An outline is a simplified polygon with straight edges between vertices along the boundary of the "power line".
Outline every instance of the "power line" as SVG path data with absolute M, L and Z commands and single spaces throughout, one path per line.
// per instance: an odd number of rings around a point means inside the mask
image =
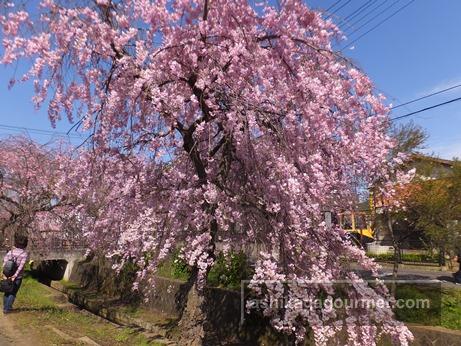
M 399 120 L 413 115 L 416 114 L 432 109 L 448 104 L 459 101 L 461 100 L 461 97 L 459 97 L 448 101 L 431 106 L 403 115 L 397 117 L 391 118 L 391 121 Z
M 341 49 L 341 52 L 345 49 L 349 47 L 353 44 L 378 27 L 387 21 L 400 12 L 414 2 L 416 0 L 412 0 L 408 2 L 408 3 L 401 7 L 397 10 L 374 26 L 363 34 L 361 35 L 346 46 L 345 47 Z
M 73 135 L 62 132 L 39 129 L 26 127 L 13 126 L 13 125 L 0 124 L 0 129 L 19 131 L 23 131 L 30 132 L 34 134 L 50 135 L 54 135 L 59 136 L 72 138 L 81 139 L 81 137 L 76 135 Z
M 417 98 L 412 100 L 395 106 L 390 108 L 392 110 L 409 104 L 425 99 L 435 95 L 437 95 L 456 88 L 461 87 L 461 84 L 457 84 L 457 85 L 452 86 L 442 90 Z
M 39 129 L 24 127 L 13 126 L 11 125 L 0 124 L 0 128 L 8 130 L 24 131 L 28 131 L 32 133 L 38 134 L 51 135 L 55 135 L 60 136 L 81 138 L 75 135 L 69 135 L 65 133 L 56 131 L 52 131 Z
M 380 92 L 380 93 L 393 100 L 394 101 L 398 102 L 399 104 L 402 103 L 403 103 L 403 101 L 397 97 L 381 89 L 376 86 L 375 85 L 375 89 Z M 408 107 L 406 107 L 407 111 L 409 112 L 413 111 Z
M 368 11 L 362 16 L 360 17 L 356 20 L 351 23 L 349 23 L 349 28 L 345 31 L 353 30 L 354 25 L 355 26 L 363 20 L 370 16 L 371 15 L 382 6 L 388 2 L 388 0 L 384 0 L 384 1 L 379 3 Z
M 396 0 L 377 14 L 360 26 L 354 30 L 348 33 L 348 35 L 352 36 L 355 33 L 359 31 L 381 15 L 386 12 L 400 2 L 402 0 Z
M 351 20 L 364 11 L 369 7 L 379 0 L 369 0 L 366 2 L 361 6 L 347 16 L 342 19 L 339 23 L 338 25 L 344 22 L 347 24 L 347 20 Z
M 331 10 L 333 8 L 338 4 L 344 0 L 337 0 L 337 1 L 325 10 L 325 12 L 327 12 Z
M 343 5 L 338 8 L 328 15 L 325 19 L 329 19 L 329 18 L 340 10 L 344 7 L 353 0 L 347 0 Z

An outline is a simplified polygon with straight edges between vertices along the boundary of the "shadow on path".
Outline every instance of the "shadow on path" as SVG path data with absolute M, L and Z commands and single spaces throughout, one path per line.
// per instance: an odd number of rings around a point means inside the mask
M 24 307 L 14 309 L 12 312 L 14 313 L 27 312 L 46 312 L 48 311 L 53 312 L 63 310 L 63 309 L 57 307 L 53 307 L 49 306 L 51 307 L 30 308 Z

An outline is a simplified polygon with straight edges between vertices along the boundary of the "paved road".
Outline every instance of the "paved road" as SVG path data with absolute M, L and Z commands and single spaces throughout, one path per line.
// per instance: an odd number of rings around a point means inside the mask
M 455 284 L 453 277 L 453 272 L 447 271 L 432 270 L 428 270 L 423 268 L 410 268 L 404 267 L 398 269 L 398 280 L 438 280 L 442 282 L 442 286 L 449 288 L 461 289 L 461 284 Z M 380 271 L 380 278 L 385 279 L 391 279 L 392 273 L 392 266 L 385 264 Z M 365 277 L 369 276 L 369 273 L 359 270 Z

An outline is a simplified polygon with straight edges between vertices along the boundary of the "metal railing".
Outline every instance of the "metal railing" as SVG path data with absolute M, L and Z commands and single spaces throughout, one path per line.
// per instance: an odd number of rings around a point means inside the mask
M 87 249 L 87 244 L 81 239 L 74 240 L 54 238 L 48 240 L 45 242 L 35 242 L 33 241 L 29 242 L 27 249 L 30 253 L 36 253 L 59 252 L 65 252 L 82 251 Z M 0 246 L 0 251 L 4 252 L 11 249 L 11 245 L 3 243 Z

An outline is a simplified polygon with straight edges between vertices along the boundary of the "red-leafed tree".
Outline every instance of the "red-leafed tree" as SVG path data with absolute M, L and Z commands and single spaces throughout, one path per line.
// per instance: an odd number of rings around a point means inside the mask
M 38 106 L 49 99 L 48 112 L 53 124 L 65 114 L 90 136 L 94 151 L 90 160 L 78 164 L 74 173 L 82 188 L 80 218 L 91 245 L 123 259 L 135 261 L 141 269 L 137 280 L 147 286 L 160 261 L 177 246 L 181 247 L 184 259 L 193 267 L 193 282 L 183 320 L 191 322 L 183 333 L 198 343 L 207 330 L 207 320 L 201 308 L 205 303 L 201 288 L 216 257 L 218 241 L 229 248 L 255 243 L 262 244 L 266 251 L 261 253 L 250 288 L 263 299 L 305 303 L 314 297 L 334 294 L 333 286 L 324 283 L 344 278 L 355 282 L 347 290 L 348 297 L 378 299 L 387 296 L 385 287 L 371 288 L 345 264 L 352 260 L 367 269 L 376 270 L 376 266 L 350 240 L 342 229 L 329 229 L 322 220 L 323 211 L 349 208 L 357 182 L 366 183 L 386 179 L 388 154 L 393 145 L 387 136 L 388 118 L 380 97 L 374 95 L 370 79 L 332 50 L 331 40 L 339 33 L 335 26 L 299 0 L 283 1 L 278 9 L 265 2 L 252 6 L 251 2 L 240 0 L 117 1 L 101 0 L 77 2 L 45 0 L 31 12 L 13 5 L 5 7 L 6 15 L 0 18 L 4 37 L 3 64 L 11 64 L 23 58 L 31 59 L 31 68 L 21 80 L 33 80 L 36 90 L 34 100 Z M 389 306 L 365 310 L 346 306 L 344 322 L 330 323 L 338 317 L 335 310 L 307 308 L 305 304 L 290 304 L 282 309 L 272 309 L 269 304 L 263 313 L 271 316 L 275 329 L 295 335 L 300 342 L 310 328 L 318 345 L 324 344 L 342 330 L 347 332 L 350 343 L 372 345 L 381 334 L 390 334 L 396 342 L 405 345 L 412 336 L 403 324 L 395 320 Z M 104 203 L 89 203 L 93 198 L 105 188 Z M 102 189 L 98 189 L 98 180 L 103 178 Z

